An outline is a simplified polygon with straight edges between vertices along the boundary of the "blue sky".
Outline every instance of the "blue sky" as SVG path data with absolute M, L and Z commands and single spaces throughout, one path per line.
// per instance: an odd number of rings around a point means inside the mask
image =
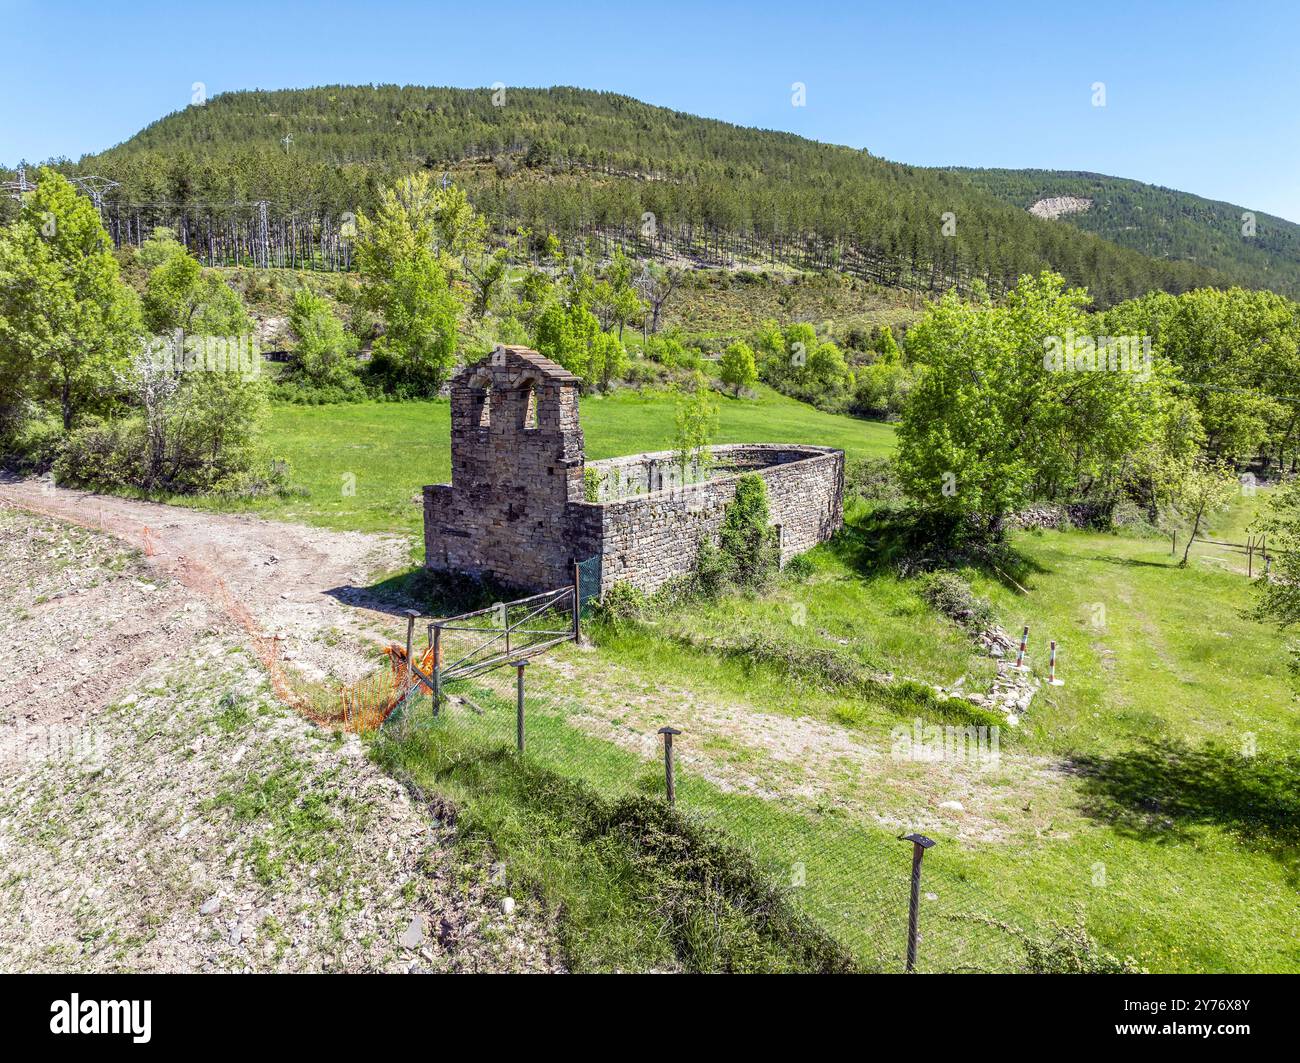
M 102 150 L 190 100 L 193 82 L 203 82 L 209 95 L 232 89 L 378 82 L 466 86 L 568 84 L 622 92 L 653 103 L 742 124 L 783 129 L 910 163 L 1087 169 L 1166 185 L 1300 221 L 1300 4 L 1187 2 L 950 4 L 777 2 L 609 4 L 480 2 L 351 4 L 176 0 L 167 4 L 0 0 L 0 159 L 7 163 Z M 791 106 L 792 83 L 806 84 L 806 107 Z M 1093 107 L 1093 83 L 1105 83 L 1106 107 Z

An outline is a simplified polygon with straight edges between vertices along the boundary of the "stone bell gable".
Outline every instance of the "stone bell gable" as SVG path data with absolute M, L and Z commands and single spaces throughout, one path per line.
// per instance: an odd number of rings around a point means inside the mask
M 579 379 L 560 365 L 525 347 L 500 346 L 486 359 L 461 369 L 450 381 L 452 482 L 424 488 L 426 563 L 429 568 L 497 578 L 514 586 L 557 586 L 572 581 L 572 552 L 567 542 L 565 503 L 583 499 L 583 436 L 578 412 Z

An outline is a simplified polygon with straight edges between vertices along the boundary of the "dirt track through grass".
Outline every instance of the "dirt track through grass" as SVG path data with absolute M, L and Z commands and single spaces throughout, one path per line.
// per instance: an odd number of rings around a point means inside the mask
M 264 577 L 240 584 L 263 561 L 268 544 L 287 562 L 293 542 L 290 529 L 105 499 L 101 509 L 70 493 L 37 494 L 43 509 L 77 508 L 83 522 L 100 522 L 128 537 L 144 526 L 160 529 L 152 557 L 128 548 L 114 537 L 0 504 L 0 651 L 10 668 L 0 682 L 0 967 L 7 971 L 268 971 L 549 970 L 555 967 L 546 920 L 526 894 L 509 917 L 500 909 L 507 887 L 458 851 L 454 828 L 429 814 L 367 758 L 359 740 L 316 727 L 277 700 L 241 617 L 230 610 L 233 594 L 259 624 L 294 623 L 300 610 L 329 604 L 280 598 L 279 586 Z M 308 548 L 285 568 L 300 591 L 310 564 L 318 595 L 337 581 L 325 533 L 303 530 Z M 192 560 L 204 523 L 228 537 L 207 540 L 235 591 L 216 594 Z M 342 537 L 334 563 L 360 565 L 374 544 L 365 537 Z M 312 659 L 319 668 L 334 663 L 333 649 Z

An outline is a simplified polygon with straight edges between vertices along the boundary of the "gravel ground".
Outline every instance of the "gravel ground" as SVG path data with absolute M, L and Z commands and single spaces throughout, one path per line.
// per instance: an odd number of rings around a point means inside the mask
M 392 605 L 366 591 L 370 576 L 410 568 L 407 541 L 393 536 L 333 531 L 243 516 L 210 512 L 54 487 L 48 479 L 0 480 L 0 503 L 109 535 L 144 554 L 151 577 L 166 584 L 178 583 L 221 611 L 243 632 L 250 647 L 277 680 L 283 667 L 310 681 L 354 678 L 373 664 L 373 649 L 398 629 Z
M 109 535 L 21 511 L 0 501 L 0 655 L 9 665 L 0 682 L 0 971 L 543 971 L 556 969 L 550 925 L 534 900 L 523 893 L 508 903 L 509 883 L 491 867 L 464 863 L 454 848 L 454 826 L 414 800 L 367 758 L 360 740 L 316 727 L 277 700 L 256 643 L 258 625 L 292 620 L 294 607 L 348 610 L 338 586 L 338 567 L 361 567 L 376 544 L 345 540 L 333 562 L 307 555 L 330 553 L 325 531 L 301 529 L 311 547 L 298 554 L 297 529 L 152 506 L 184 524 L 185 542 L 199 548 L 203 518 L 245 545 L 273 542 L 291 567 L 317 564 L 316 578 L 291 602 L 274 585 L 242 596 L 243 616 L 178 558 L 179 548 L 145 557 Z M 220 578 L 239 595 L 240 580 L 265 559 L 236 552 Z M 333 646 L 303 645 L 322 672 L 350 670 Z M 213 544 L 204 566 L 221 553 Z

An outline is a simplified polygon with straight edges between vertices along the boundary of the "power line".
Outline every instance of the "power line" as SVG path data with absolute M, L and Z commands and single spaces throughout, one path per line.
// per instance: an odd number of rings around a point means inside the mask
M 69 182 L 78 188 L 91 199 L 97 210 L 102 214 L 104 205 L 104 197 L 107 193 L 120 186 L 120 182 L 98 175 L 92 174 L 78 177 L 68 178 Z M 21 203 L 25 195 L 30 191 L 34 191 L 34 186 L 28 183 L 25 165 L 19 165 L 17 180 L 0 183 L 0 187 L 5 189 L 9 197 Z

